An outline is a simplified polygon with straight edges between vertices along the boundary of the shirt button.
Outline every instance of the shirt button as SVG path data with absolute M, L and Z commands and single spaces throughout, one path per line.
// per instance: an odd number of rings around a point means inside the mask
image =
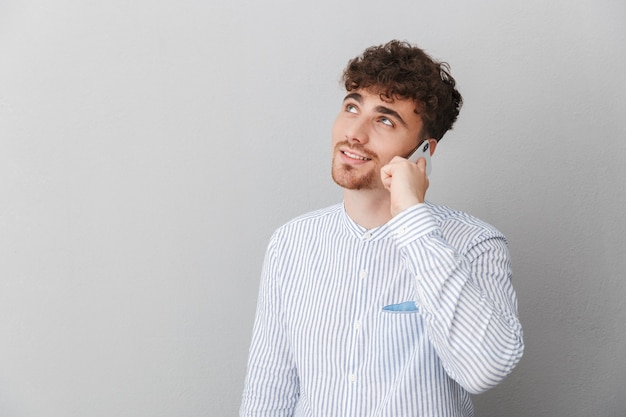
M 397 235 L 400 236 L 404 235 L 406 232 L 406 227 L 404 227 L 400 228 L 397 232 Z
M 355 382 L 356 380 L 356 375 L 352 373 L 350 374 L 349 375 L 349 381 L 351 382 Z
M 361 270 L 359 274 L 359 277 L 362 279 L 366 278 L 368 274 L 366 270 Z
M 370 232 L 366 232 L 363 236 L 364 239 L 370 239 L 372 235 L 371 234 Z
M 354 329 L 359 330 L 361 327 L 361 321 L 357 320 L 358 321 L 355 321 L 354 325 Z

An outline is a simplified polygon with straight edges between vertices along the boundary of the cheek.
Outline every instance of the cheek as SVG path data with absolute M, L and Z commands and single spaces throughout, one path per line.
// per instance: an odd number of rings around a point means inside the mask
M 345 144 L 346 142 L 345 134 L 343 130 L 340 125 L 340 124 L 335 123 L 332 128 L 331 133 L 331 147 L 333 151 L 334 151 L 339 144 Z
M 338 117 L 334 122 L 331 130 L 333 142 L 340 141 L 338 140 L 343 140 L 344 136 L 343 131 L 344 133 L 343 125 L 340 119 Z
M 410 150 L 406 150 L 402 149 L 395 147 L 397 148 L 391 149 L 386 149 L 382 150 L 379 154 L 380 160 L 383 165 L 388 163 L 396 156 L 406 157 Z

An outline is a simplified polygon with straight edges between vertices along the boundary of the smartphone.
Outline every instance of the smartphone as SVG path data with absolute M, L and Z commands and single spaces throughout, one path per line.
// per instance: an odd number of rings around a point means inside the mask
M 432 162 L 431 162 L 430 145 L 428 139 L 421 144 L 419 146 L 407 159 L 415 163 L 418 159 L 423 158 L 426 160 L 426 174 L 430 176 Z

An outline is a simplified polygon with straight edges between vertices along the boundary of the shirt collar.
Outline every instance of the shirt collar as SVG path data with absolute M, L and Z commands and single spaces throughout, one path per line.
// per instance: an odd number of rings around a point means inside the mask
M 371 229 L 367 229 L 356 223 L 348 214 L 343 203 L 342 208 L 343 217 L 342 222 L 345 230 L 356 239 L 364 241 L 371 241 L 383 239 L 389 235 L 389 230 L 388 223 Z

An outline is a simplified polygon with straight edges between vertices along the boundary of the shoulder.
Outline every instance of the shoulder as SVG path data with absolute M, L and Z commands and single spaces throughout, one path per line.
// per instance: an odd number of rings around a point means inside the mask
M 308 212 L 304 214 L 297 216 L 286 223 L 281 227 L 289 227 L 296 226 L 312 222 L 315 222 L 331 220 L 343 214 L 343 205 L 339 203 L 327 207 Z
M 339 203 L 334 205 L 305 213 L 295 217 L 276 229 L 272 237 L 272 241 L 301 239 L 306 236 L 319 233 L 322 231 L 339 224 L 344 214 L 343 204 Z

